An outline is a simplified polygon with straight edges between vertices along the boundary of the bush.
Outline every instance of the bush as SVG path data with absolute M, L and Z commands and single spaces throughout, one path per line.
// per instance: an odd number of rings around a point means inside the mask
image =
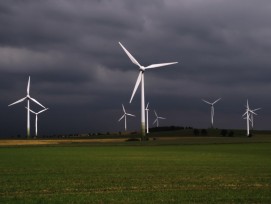
M 194 129 L 193 134 L 194 132 L 194 136 L 199 136 L 199 130 L 198 129 Z
M 231 130 L 228 135 L 229 137 L 233 137 L 234 136 L 234 132 Z
M 227 136 L 228 132 L 226 129 L 222 129 L 220 134 L 224 137 Z
M 202 129 L 201 131 L 201 135 L 204 136 L 206 136 L 208 133 L 206 129 Z

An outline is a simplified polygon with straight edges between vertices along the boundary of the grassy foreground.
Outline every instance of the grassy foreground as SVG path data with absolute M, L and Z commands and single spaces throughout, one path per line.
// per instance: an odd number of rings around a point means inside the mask
M 0 203 L 271 203 L 271 143 L 259 143 L 251 144 L 205 144 L 167 145 L 141 145 L 97 146 L 50 146 L 4 147 L 0 148 Z

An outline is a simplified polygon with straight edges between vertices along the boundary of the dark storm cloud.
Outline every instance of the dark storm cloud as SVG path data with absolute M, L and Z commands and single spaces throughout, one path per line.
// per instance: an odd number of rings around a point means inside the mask
M 247 98 L 251 99 L 252 106 L 264 106 L 265 112 L 261 112 L 262 121 L 258 128 L 268 128 L 269 112 L 271 99 L 268 95 L 271 85 L 270 80 L 271 38 L 270 13 L 271 3 L 265 0 L 257 2 L 250 0 L 233 1 L 195 0 L 173 1 L 128 1 L 120 0 L 82 1 L 61 0 L 55 1 L 14 0 L 0 2 L 0 72 L 1 110 L 10 119 L 1 123 L 6 127 L 0 135 L 17 134 L 8 127 L 19 117 L 23 129 L 25 113 L 19 111 L 24 105 L 7 108 L 7 105 L 25 95 L 28 75 L 31 75 L 31 94 L 51 108 L 44 118 L 45 134 L 71 132 L 119 130 L 122 126 L 116 121 L 121 113 L 121 103 L 125 104 L 132 111 L 138 115 L 137 120 L 131 121 L 131 128 L 136 129 L 139 124 L 139 105 L 140 97 L 138 91 L 132 104 L 128 103 L 138 72 L 137 68 L 129 59 L 118 44 L 119 40 L 142 65 L 164 62 L 179 61 L 179 64 L 155 70 L 146 70 L 146 100 L 150 101 L 153 108 L 163 111 L 168 119 L 167 124 L 175 124 L 197 126 L 206 126 L 208 121 L 204 118 L 208 111 L 199 99 L 204 98 L 214 100 L 220 96 L 224 99 L 218 104 L 217 123 L 222 127 L 243 127 L 240 116 Z M 71 118 L 72 114 L 77 119 Z

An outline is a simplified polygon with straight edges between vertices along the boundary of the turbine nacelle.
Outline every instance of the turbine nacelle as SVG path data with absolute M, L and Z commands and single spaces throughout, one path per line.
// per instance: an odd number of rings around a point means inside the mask
M 140 66 L 139 70 L 143 72 L 145 72 L 145 68 L 146 69 L 144 66 Z

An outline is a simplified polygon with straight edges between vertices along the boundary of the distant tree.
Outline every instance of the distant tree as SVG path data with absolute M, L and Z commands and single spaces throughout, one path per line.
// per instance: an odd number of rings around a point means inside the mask
M 227 136 L 228 132 L 226 129 L 222 129 L 220 134 L 224 137 Z
M 194 129 L 194 136 L 199 136 L 199 130 L 198 129 Z
M 208 133 L 206 129 L 202 129 L 201 131 L 201 135 L 204 136 L 206 136 Z
M 233 137 L 234 136 L 234 132 L 231 130 L 228 135 L 229 137 Z

